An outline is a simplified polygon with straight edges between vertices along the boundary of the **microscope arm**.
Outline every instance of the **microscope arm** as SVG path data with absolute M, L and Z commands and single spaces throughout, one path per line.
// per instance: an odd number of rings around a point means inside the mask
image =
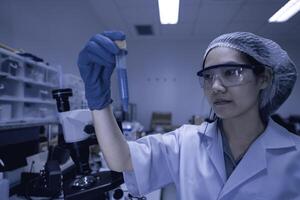
M 91 136 L 85 132 L 84 131 L 85 126 L 89 124 L 92 124 L 92 118 L 91 111 L 86 109 L 77 109 L 79 110 L 75 110 L 64 112 L 59 113 L 59 119 L 63 129 L 63 133 L 66 143 L 70 143 L 79 142 L 87 139 Z

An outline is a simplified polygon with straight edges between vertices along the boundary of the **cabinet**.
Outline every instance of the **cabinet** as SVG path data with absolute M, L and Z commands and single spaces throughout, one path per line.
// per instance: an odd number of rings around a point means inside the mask
M 58 67 L 47 65 L 42 62 L 36 62 L 29 58 L 20 56 L 19 55 L 4 49 L 0 48 L 0 129 L 7 128 L 12 128 L 22 126 L 29 126 L 38 124 L 55 123 L 58 121 L 57 117 L 56 102 L 52 98 L 52 89 L 58 89 L 60 85 L 61 69 Z

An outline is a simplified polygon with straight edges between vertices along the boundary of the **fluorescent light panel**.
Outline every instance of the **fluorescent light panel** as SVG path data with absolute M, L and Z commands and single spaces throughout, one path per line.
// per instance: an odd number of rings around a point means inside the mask
M 284 22 L 286 21 L 297 13 L 300 9 L 300 0 L 290 0 L 280 9 L 268 20 L 270 23 L 273 22 Z
M 179 9 L 180 0 L 158 0 L 159 12 L 160 20 L 161 24 L 177 24 L 178 21 Z

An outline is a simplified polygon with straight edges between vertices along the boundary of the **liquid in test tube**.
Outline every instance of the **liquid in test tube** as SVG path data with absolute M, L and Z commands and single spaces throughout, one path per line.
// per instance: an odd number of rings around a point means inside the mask
M 118 41 L 116 42 L 120 49 L 121 49 L 120 53 L 116 55 L 116 67 L 118 79 L 118 83 L 119 87 L 120 95 L 122 106 L 123 111 L 126 112 L 128 111 L 129 98 L 128 85 L 127 73 L 126 58 L 127 53 L 126 52 L 126 44 L 125 40 L 123 41 Z

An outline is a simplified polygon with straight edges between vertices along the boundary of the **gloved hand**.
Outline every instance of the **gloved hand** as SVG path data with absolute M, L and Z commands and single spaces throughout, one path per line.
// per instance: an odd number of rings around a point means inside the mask
M 88 107 L 92 110 L 99 110 L 104 108 L 112 103 L 110 85 L 110 79 L 113 71 L 115 67 L 115 55 L 119 53 L 120 50 L 113 41 L 120 40 L 125 40 L 125 35 L 123 32 L 107 31 L 100 34 L 98 34 L 92 37 L 87 43 L 83 49 L 79 54 L 78 61 L 78 65 L 81 76 L 84 82 L 85 88 L 85 93 L 88 104 Z

